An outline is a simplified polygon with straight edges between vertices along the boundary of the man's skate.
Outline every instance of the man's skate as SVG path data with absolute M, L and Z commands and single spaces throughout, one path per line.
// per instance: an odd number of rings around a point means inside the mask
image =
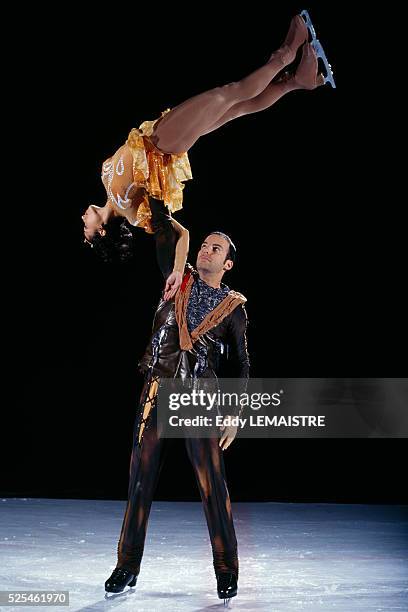
M 127 587 L 125 586 L 133 587 L 136 585 L 137 575 L 133 573 L 129 570 L 122 568 L 115 568 L 111 575 L 105 583 L 105 591 L 111 593 L 119 593 L 123 591 Z
M 217 575 L 217 586 L 218 596 L 220 599 L 224 599 L 224 606 L 228 605 L 230 598 L 231 598 L 237 595 L 237 579 L 234 573 L 221 573 Z

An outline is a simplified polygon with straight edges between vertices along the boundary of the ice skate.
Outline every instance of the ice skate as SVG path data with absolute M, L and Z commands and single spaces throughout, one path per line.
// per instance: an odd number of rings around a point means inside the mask
M 220 599 L 224 599 L 224 606 L 228 606 L 229 602 L 231 598 L 237 595 L 237 579 L 234 573 L 227 572 L 229 573 L 223 573 L 217 574 L 217 586 L 218 596 Z
M 291 20 L 290 27 L 284 42 L 278 50 L 273 53 L 269 61 L 273 60 L 279 56 L 283 66 L 289 65 L 295 60 L 298 49 L 307 39 L 308 33 L 306 25 L 303 19 L 299 15 L 295 15 Z
M 129 570 L 122 568 L 115 568 L 111 575 L 105 583 L 105 591 L 113 593 L 119 593 L 123 591 L 126 586 L 133 587 L 136 585 L 137 575 L 133 573 Z
M 312 45 L 317 57 L 322 59 L 326 71 L 326 75 L 322 75 L 324 78 L 324 84 L 329 83 L 334 88 L 336 88 L 336 84 L 335 84 L 333 72 L 331 66 L 328 61 L 323 48 L 319 40 L 316 39 L 311 42 Z
M 307 10 L 303 10 L 300 14 L 306 25 L 310 36 L 309 42 L 316 39 L 317 38 L 315 29 L 312 22 L 309 14 Z
M 312 90 L 319 86 L 324 84 L 324 77 L 322 74 L 318 74 L 318 61 L 312 43 L 306 43 L 303 48 L 302 57 L 298 67 L 293 77 L 296 83 L 298 88 L 303 89 Z
M 333 73 L 331 66 L 328 61 L 321 43 L 317 38 L 316 32 L 312 22 L 309 14 L 307 10 L 303 10 L 300 14 L 306 25 L 310 36 L 309 42 L 311 43 L 313 47 L 317 57 L 317 59 L 321 58 L 323 62 L 325 68 L 326 74 L 323 74 L 324 82 L 323 84 L 329 83 L 334 88 L 336 88 Z

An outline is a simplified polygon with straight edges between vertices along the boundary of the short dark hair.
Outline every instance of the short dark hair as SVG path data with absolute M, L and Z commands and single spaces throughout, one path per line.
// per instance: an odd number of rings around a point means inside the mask
M 93 253 L 106 263 L 124 262 L 133 258 L 134 254 L 134 237 L 126 221 L 122 218 L 118 217 L 113 219 L 105 226 L 106 232 L 105 236 L 101 236 L 99 232 L 95 231 L 94 235 L 91 241 Z
M 209 235 L 218 235 L 225 239 L 228 243 L 229 245 L 229 249 L 225 260 L 229 259 L 234 263 L 235 263 L 237 252 L 236 246 L 228 235 L 220 231 L 213 231 L 208 234 Z

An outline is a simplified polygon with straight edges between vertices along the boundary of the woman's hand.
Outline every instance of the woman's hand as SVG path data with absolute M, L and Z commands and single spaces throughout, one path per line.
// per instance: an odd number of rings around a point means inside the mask
M 164 291 L 163 298 L 165 300 L 169 300 L 174 297 L 176 293 L 182 282 L 182 277 L 183 279 L 182 273 L 177 271 L 173 271 L 167 279 Z

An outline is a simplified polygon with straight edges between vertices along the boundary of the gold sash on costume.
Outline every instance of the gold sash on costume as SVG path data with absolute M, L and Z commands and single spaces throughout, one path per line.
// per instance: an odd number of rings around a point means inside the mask
M 219 303 L 217 307 L 207 314 L 203 320 L 190 334 L 187 325 L 187 308 L 190 295 L 194 280 L 193 274 L 189 270 L 184 277 L 182 285 L 176 295 L 175 300 L 175 313 L 179 331 L 180 348 L 183 350 L 191 350 L 195 341 L 202 335 L 217 325 L 240 304 L 244 304 L 247 300 L 241 293 L 231 290 L 225 298 Z

